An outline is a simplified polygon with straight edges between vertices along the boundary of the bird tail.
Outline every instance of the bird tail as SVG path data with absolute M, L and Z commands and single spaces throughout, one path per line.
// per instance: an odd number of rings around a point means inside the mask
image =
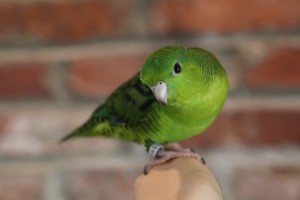
M 59 141 L 61 143 L 73 138 L 78 137 L 82 134 L 78 134 L 80 133 L 80 129 L 81 128 L 77 129 L 72 132 L 68 134 Z
M 70 139 L 72 139 L 78 137 L 90 136 L 92 134 L 88 134 L 93 131 L 91 130 L 94 125 L 94 122 L 90 120 L 87 121 L 87 122 L 80 127 L 76 129 L 64 137 L 60 140 L 61 143 L 66 141 Z
M 69 133 L 69 134 L 62 138 L 59 142 L 62 143 L 74 137 L 74 135 L 77 135 L 73 133 L 76 131 Z
M 64 142 L 70 139 L 76 138 L 79 137 L 90 137 L 105 136 L 104 134 L 103 136 L 103 131 L 107 126 L 107 124 L 105 123 L 100 123 L 96 120 L 92 120 L 90 119 L 84 124 L 80 127 L 76 129 L 72 132 L 67 135 L 60 140 L 60 142 Z

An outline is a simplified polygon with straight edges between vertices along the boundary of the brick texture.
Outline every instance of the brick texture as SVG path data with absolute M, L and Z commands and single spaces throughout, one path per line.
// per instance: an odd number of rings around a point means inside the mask
M 93 200 L 98 199 L 132 199 L 133 182 L 149 158 L 143 147 L 131 143 L 105 138 L 82 138 L 59 143 L 60 139 L 85 122 L 96 107 L 115 89 L 138 72 L 148 56 L 155 50 L 165 45 L 199 46 L 208 49 L 215 53 L 227 70 L 231 85 L 228 103 L 213 125 L 202 134 L 181 143 L 187 147 L 200 148 L 221 186 L 225 199 L 239 200 L 282 199 L 300 200 L 299 188 L 300 138 L 299 124 L 300 120 L 300 38 L 299 33 L 300 21 L 300 0 L 255 0 L 251 1 L 241 0 L 214 1 L 194 0 L 153 0 L 149 1 L 135 0 L 0 0 L 0 200 L 75 199 Z
M 44 178 L 40 176 L 22 175 L 14 174 L 16 175 L 1 175 L 0 182 L 0 199 L 3 200 L 35 200 L 40 199 L 42 198 L 43 190 L 43 184 Z
M 6 133 L 7 128 L 7 124 L 9 120 L 10 119 L 6 116 L 0 116 L 0 137 L 4 134 Z
M 240 169 L 236 171 L 235 187 L 237 192 L 236 199 L 255 200 L 263 200 L 267 199 L 280 200 L 282 199 L 297 200 L 300 198 L 300 166 L 296 167 L 288 166 L 272 166 L 268 168 L 248 169 Z
M 78 108 L 65 108 L 68 106 L 64 106 L 59 108 L 53 105 L 48 107 L 40 106 L 36 106 L 33 108 L 24 109 L 18 108 L 12 108 L 7 111 L 1 111 L 0 120 L 0 158 L 13 158 L 15 159 L 25 157 L 51 156 L 65 154 L 65 155 L 76 154 L 85 154 L 101 152 L 104 153 L 120 152 L 124 151 L 126 143 L 122 143 L 115 140 L 102 138 L 88 138 L 75 139 L 62 143 L 58 143 L 62 138 L 85 122 L 90 114 L 97 105 L 92 106 L 88 109 Z
M 279 0 L 269 1 L 261 1 L 257 0 L 253 1 L 240 0 L 229 0 L 225 1 L 219 0 L 214 1 L 192 0 L 183 1 L 183 0 L 161 0 L 153 2 L 148 20 L 150 21 L 152 33 L 155 35 L 174 34 L 190 34 L 210 31 L 223 32 L 248 31 L 254 31 L 270 29 L 280 29 L 287 30 L 296 29 L 300 23 L 300 15 L 297 8 L 299 8 L 300 4 L 298 0 L 289 0 L 284 2 Z
M 69 155 L 76 153 L 95 153 L 99 152 L 106 153 L 123 152 L 130 143 L 116 141 L 115 139 L 95 138 L 71 140 L 62 144 L 58 143 L 61 138 L 85 122 L 90 114 L 97 105 L 84 109 L 58 108 L 37 108 L 33 111 L 29 110 L 12 110 L 8 113 L 2 113 L 3 129 L 0 133 L 0 156 L 5 157 L 13 157 L 18 158 L 26 156 L 59 155 L 63 153 Z M 227 110 L 222 113 L 208 130 L 202 134 L 182 142 L 185 147 L 206 148 L 226 148 L 234 146 L 261 147 L 271 147 L 293 145 L 300 145 L 299 129 L 300 111 L 294 110 L 272 110 L 252 109 L 251 111 L 242 109 L 238 110 Z
M 257 89 L 269 89 L 280 88 L 291 89 L 300 88 L 300 48 L 294 48 L 282 47 L 282 48 L 271 51 L 266 57 L 263 61 L 256 66 L 252 66 L 245 72 L 244 79 L 246 86 Z
M 276 146 L 293 144 L 299 145 L 300 143 L 299 127 L 300 113 L 299 111 L 294 111 L 284 110 L 280 111 L 268 110 L 257 110 L 245 111 L 239 110 L 241 111 L 224 112 L 219 116 L 215 122 L 207 131 L 200 135 L 183 142 L 184 146 L 205 147 L 219 147 L 243 145 L 248 146 Z
M 15 40 L 19 37 L 36 39 L 44 41 L 54 42 L 71 41 L 78 41 L 95 38 L 101 36 L 114 36 L 126 34 L 128 27 L 130 5 L 130 1 L 108 1 L 104 0 L 104 1 L 53 1 L 41 1 L 25 3 L 12 3 L 4 2 L 0 3 L 0 11 L 1 15 L 0 24 L 0 39 L 4 40 L 8 38 Z
M 145 61 L 147 57 L 145 53 L 144 55 L 128 56 L 124 55 L 118 56 L 110 56 L 101 58 L 76 61 L 71 64 L 69 72 L 69 86 L 73 94 L 78 96 L 90 98 L 101 97 L 105 97 L 109 94 L 121 84 L 126 81 L 138 72 Z
M 138 174 L 135 172 L 116 170 L 96 171 L 98 170 L 87 170 L 82 172 L 70 173 L 65 174 L 65 192 L 67 195 L 67 199 L 79 200 L 84 199 L 110 199 L 121 200 L 132 199 L 132 188 L 134 181 Z
M 0 63 L 0 98 L 5 99 L 22 99 L 26 98 L 30 99 L 35 98 L 42 98 L 50 95 L 50 92 L 47 87 L 47 83 L 48 68 L 42 63 L 29 62 L 27 63 L 6 63 L 8 64 Z

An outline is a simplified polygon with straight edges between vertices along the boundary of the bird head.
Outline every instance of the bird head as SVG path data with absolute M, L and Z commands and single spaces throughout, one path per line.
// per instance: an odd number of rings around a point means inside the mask
M 174 46 L 167 46 L 155 52 L 147 59 L 140 72 L 140 80 L 146 85 L 151 88 L 156 99 L 163 104 L 168 105 L 175 105 L 180 106 L 199 99 L 207 102 L 213 95 L 220 99 L 220 103 L 223 103 L 227 95 L 228 87 L 228 81 L 226 73 L 223 67 L 213 54 L 205 50 L 198 48 L 186 48 Z

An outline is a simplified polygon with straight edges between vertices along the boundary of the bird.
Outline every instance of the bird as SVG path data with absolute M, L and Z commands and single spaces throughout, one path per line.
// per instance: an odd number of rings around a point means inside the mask
M 195 47 L 166 46 L 157 50 L 147 58 L 140 71 L 136 73 L 133 77 L 114 90 L 108 98 L 95 110 L 87 121 L 81 126 L 63 138 L 61 142 L 78 137 L 101 137 L 112 138 L 124 141 L 131 141 L 145 146 L 146 151 L 150 154 L 152 158 L 144 168 L 144 173 L 147 174 L 152 167 L 165 163 L 172 159 L 179 157 L 190 157 L 198 159 L 204 162 L 203 158 L 191 150 L 181 148 L 177 143 L 181 141 L 202 133 L 212 124 L 221 111 L 227 97 L 229 88 L 229 82 L 227 74 L 224 68 L 217 58 L 210 52 L 204 49 Z

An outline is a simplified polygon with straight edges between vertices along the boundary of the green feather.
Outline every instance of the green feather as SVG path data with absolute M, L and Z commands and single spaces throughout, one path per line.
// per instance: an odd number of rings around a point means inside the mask
M 89 120 L 83 125 L 62 139 L 62 141 L 77 137 L 91 137 L 96 136 L 114 138 L 144 144 L 147 148 L 154 143 L 164 144 L 172 142 L 180 141 L 193 136 L 202 132 L 211 125 L 221 110 L 227 96 L 229 84 L 225 70 L 213 54 L 205 50 L 198 48 L 185 48 L 173 46 L 171 47 L 165 47 L 153 53 L 146 61 L 140 72 L 128 81 L 115 90 L 100 107 L 95 110 Z M 164 83 L 167 92 L 165 96 L 167 100 L 167 104 L 161 103 L 150 88 L 156 87 L 160 83 Z M 174 67 L 177 62 L 182 68 L 179 74 L 174 74 Z
M 141 144 L 143 131 L 140 130 L 146 127 L 144 127 L 148 122 L 149 112 L 154 112 L 151 109 L 152 105 L 157 103 L 150 89 L 146 85 L 142 84 L 139 78 L 139 73 L 131 79 L 115 90 L 105 102 L 105 103 L 95 110 L 89 120 L 83 125 L 62 139 L 63 142 L 71 138 L 78 137 L 88 137 L 97 136 L 117 138 L 123 140 L 132 140 Z M 141 132 L 135 135 L 135 131 L 141 131 Z

